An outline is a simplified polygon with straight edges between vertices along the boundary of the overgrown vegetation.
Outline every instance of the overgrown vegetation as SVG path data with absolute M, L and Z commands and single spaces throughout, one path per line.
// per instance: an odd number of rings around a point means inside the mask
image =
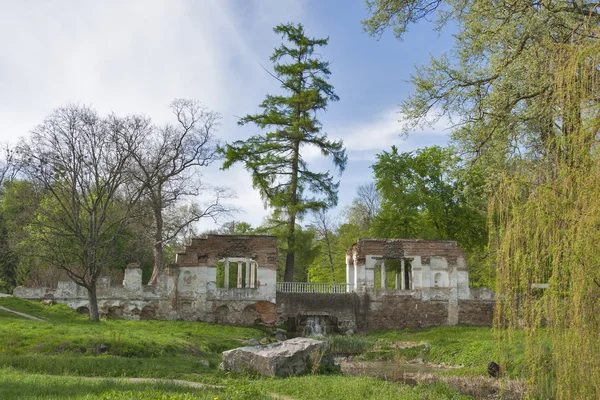
M 410 398 L 421 399 L 458 399 L 462 397 L 444 385 L 410 387 L 402 384 L 366 377 L 344 376 L 339 374 L 323 375 L 317 371 L 320 355 L 316 355 L 314 362 L 315 370 L 307 375 L 293 378 L 263 378 L 251 375 L 227 373 L 218 370 L 222 351 L 240 346 L 243 340 L 262 337 L 270 333 L 260 329 L 206 324 L 200 322 L 103 320 L 97 324 L 62 305 L 44 306 L 39 303 L 8 297 L 0 299 L 1 306 L 42 318 L 47 322 L 24 319 L 10 313 L 0 313 L 0 398 L 49 399 L 67 398 L 80 399 L 115 399 L 138 398 L 186 400 L 190 398 L 249 399 L 270 398 L 271 394 L 287 395 L 295 399 L 353 399 Z M 332 336 L 326 338 L 336 352 L 356 354 L 391 345 L 398 340 L 429 340 L 434 343 L 433 337 L 459 336 L 465 334 L 463 344 L 471 343 L 475 348 L 491 336 L 490 329 L 458 328 L 454 331 L 438 328 L 428 331 L 408 333 L 380 332 L 365 336 Z M 224 388 L 196 389 L 171 383 L 127 382 L 126 378 L 174 379 L 220 386 Z M 481 347 L 481 357 L 485 358 L 488 347 Z

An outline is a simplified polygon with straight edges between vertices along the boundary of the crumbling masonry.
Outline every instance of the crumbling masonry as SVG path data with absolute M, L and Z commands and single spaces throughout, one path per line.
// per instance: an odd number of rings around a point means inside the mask
M 269 325 L 285 323 L 290 330 L 301 330 L 307 319 L 317 316 L 330 331 L 409 328 L 464 324 L 473 325 L 492 325 L 495 295 L 488 289 L 470 289 L 463 253 L 453 240 L 361 239 L 346 252 L 346 284 L 276 283 L 277 237 L 250 235 L 209 235 L 202 238 L 194 238 L 184 252 L 177 254 L 176 264 L 171 266 L 160 276 L 156 285 L 142 286 L 141 269 L 136 265 L 127 266 L 123 285 L 111 285 L 110 280 L 102 280 L 98 288 L 98 299 L 101 315 L 110 318 L 145 319 L 177 319 L 246 325 L 258 323 Z M 51 298 L 82 312 L 88 312 L 87 290 L 71 282 L 60 282 L 56 289 L 34 288 L 16 288 L 14 296 L 31 299 Z

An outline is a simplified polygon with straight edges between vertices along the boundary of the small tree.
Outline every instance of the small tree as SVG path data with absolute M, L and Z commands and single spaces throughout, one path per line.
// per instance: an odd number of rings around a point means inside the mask
M 213 134 L 220 120 L 220 115 L 194 101 L 177 99 L 170 105 L 178 123 L 159 128 L 150 126 L 144 140 L 132 155 L 134 162 L 130 171 L 133 178 L 144 194 L 144 204 L 148 205 L 153 217 L 154 261 L 153 273 L 149 283 L 154 284 L 164 267 L 164 259 L 163 250 L 165 243 L 172 240 L 193 223 L 207 217 L 215 219 L 220 215 L 230 210 L 223 204 L 223 199 L 228 197 L 225 190 L 217 188 L 210 188 L 213 195 L 209 203 L 202 206 L 192 201 L 185 205 L 180 204 L 183 199 L 191 199 L 199 195 L 201 190 L 209 188 L 201 183 L 198 168 L 210 165 L 216 158 L 217 143 Z
M 255 135 L 246 140 L 240 140 L 228 145 L 223 151 L 227 157 L 222 168 L 227 169 L 237 162 L 244 162 L 246 168 L 252 175 L 254 187 L 258 189 L 266 205 L 282 211 L 277 218 L 286 218 L 286 260 L 284 277 L 285 281 L 293 281 L 294 271 L 296 218 L 310 210 L 317 211 L 337 204 L 337 192 L 339 183 L 335 182 L 330 174 L 311 171 L 302 156 L 301 151 L 304 146 L 316 146 L 324 156 L 331 157 L 336 168 L 343 172 L 347 159 L 342 141 L 330 141 L 321 131 L 321 125 L 317 118 L 317 112 L 325 110 L 329 102 L 339 99 L 326 79 L 330 76 L 329 63 L 314 57 L 315 47 L 327 45 L 329 39 L 314 39 L 306 36 L 302 25 L 285 24 L 275 27 L 274 31 L 288 41 L 292 46 L 282 45 L 276 49 L 270 60 L 275 63 L 273 77 L 278 80 L 288 95 L 267 95 L 261 106 L 263 113 L 246 116 L 239 121 L 241 125 L 252 123 L 270 131 L 263 135 Z M 323 194 L 324 198 L 309 197 L 309 191 L 313 194 Z
M 136 118 L 120 119 L 114 116 L 103 118 L 90 108 L 71 105 L 58 109 L 41 124 L 32 131 L 29 139 L 21 142 L 19 150 L 22 166 L 29 177 L 42 187 L 44 195 L 30 229 L 41 251 L 38 255 L 52 265 L 64 270 L 75 283 L 87 289 L 89 297 L 90 318 L 95 321 L 99 320 L 96 292 L 96 284 L 104 268 L 113 261 L 114 245 L 127 221 L 138 193 L 128 193 L 124 188 L 125 172 L 132 145 L 136 146 L 144 127 L 143 120 Z
M 331 282 L 335 282 L 335 272 L 333 256 L 335 235 L 336 226 L 332 219 L 328 214 L 327 211 L 322 209 L 314 213 L 313 217 L 311 221 L 310 228 L 314 229 L 316 233 L 316 238 L 324 247 L 322 254 L 326 257 L 327 265 L 331 271 Z M 322 257 L 318 257 L 317 260 L 322 262 L 323 261 L 318 259 Z

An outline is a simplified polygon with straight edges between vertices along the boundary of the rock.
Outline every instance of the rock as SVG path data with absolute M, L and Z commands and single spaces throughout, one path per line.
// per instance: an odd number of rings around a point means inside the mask
M 210 364 L 208 360 L 201 359 L 200 361 L 199 359 L 199 364 L 204 367 L 209 367 L 210 365 Z
M 333 366 L 333 359 L 327 355 L 328 346 L 326 342 L 307 338 L 295 338 L 286 341 L 260 346 L 239 348 L 223 352 L 222 356 L 223 362 L 221 368 L 226 371 L 245 372 L 255 372 L 267 376 L 287 376 L 301 374 L 311 369 L 315 362 Z
M 280 332 L 277 332 L 275 335 L 275 339 L 281 341 L 285 341 L 287 338 L 285 334 Z
M 45 299 L 42 301 L 42 305 L 46 306 L 50 306 L 55 304 L 55 301 L 52 299 Z
M 253 346 L 259 345 L 261 344 L 259 340 L 253 338 L 248 341 L 248 345 Z
M 349 329 L 343 333 L 345 334 L 343 335 L 350 336 L 355 334 L 355 333 L 353 329 Z
M 97 351 L 98 354 L 102 354 L 107 352 L 108 350 L 108 346 L 106 344 L 102 344 L 98 346 Z
M 285 334 L 283 335 L 287 334 L 287 331 L 286 330 L 281 328 L 277 328 L 276 330 L 276 334 L 278 333 Z
M 268 337 L 264 337 L 260 340 L 260 344 L 264 344 L 263 345 L 271 343 L 271 341 Z
M 487 369 L 489 374 L 489 375 L 495 378 L 500 378 L 502 375 L 502 373 L 500 365 L 493 361 L 489 362 Z

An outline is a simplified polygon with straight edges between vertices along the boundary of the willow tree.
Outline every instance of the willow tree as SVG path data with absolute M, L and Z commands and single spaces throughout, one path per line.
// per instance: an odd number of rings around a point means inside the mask
M 543 397 L 574 398 L 598 398 L 600 394 L 600 365 L 595 358 L 600 347 L 600 320 L 598 310 L 600 302 L 600 250 L 597 245 L 600 234 L 600 171 L 597 139 L 600 126 L 598 85 L 600 10 L 597 1 L 577 0 L 534 1 L 528 0 L 499 1 L 467 0 L 374 0 L 366 2 L 372 14 L 364 23 L 370 34 L 379 35 L 389 27 L 401 38 L 411 24 L 437 12 L 441 26 L 449 21 L 460 28 L 455 40 L 454 57 L 441 56 L 418 70 L 412 78 L 416 92 L 402 104 L 402 110 L 410 122 L 408 129 L 416 124 L 431 122 L 430 116 L 452 116 L 456 125 L 454 140 L 472 160 L 480 162 L 487 172 L 490 199 L 489 218 L 498 277 L 497 325 L 510 326 L 509 335 L 520 325 L 527 331 L 527 359 L 532 392 Z
M 285 225 L 286 257 L 284 281 L 293 281 L 296 219 L 309 211 L 316 211 L 336 205 L 339 182 L 335 182 L 329 172 L 318 172 L 311 170 L 302 155 L 307 146 L 315 146 L 325 157 L 331 157 L 336 168 L 343 171 L 348 160 L 341 140 L 335 141 L 328 140 L 317 117 L 318 113 L 326 110 L 329 101 L 339 100 L 327 78 L 330 74 L 329 63 L 314 55 L 315 49 L 328 44 L 328 39 L 307 38 L 302 24 L 283 24 L 273 29 L 289 43 L 276 48 L 271 58 L 274 65 L 273 77 L 280 82 L 285 95 L 268 95 L 260 105 L 262 113 L 245 116 L 238 122 L 242 125 L 251 123 L 268 132 L 228 144 L 223 150 L 226 157 L 223 168 L 227 169 L 237 162 L 243 162 L 247 170 L 251 173 L 254 187 L 259 190 L 266 206 L 272 207 Z

